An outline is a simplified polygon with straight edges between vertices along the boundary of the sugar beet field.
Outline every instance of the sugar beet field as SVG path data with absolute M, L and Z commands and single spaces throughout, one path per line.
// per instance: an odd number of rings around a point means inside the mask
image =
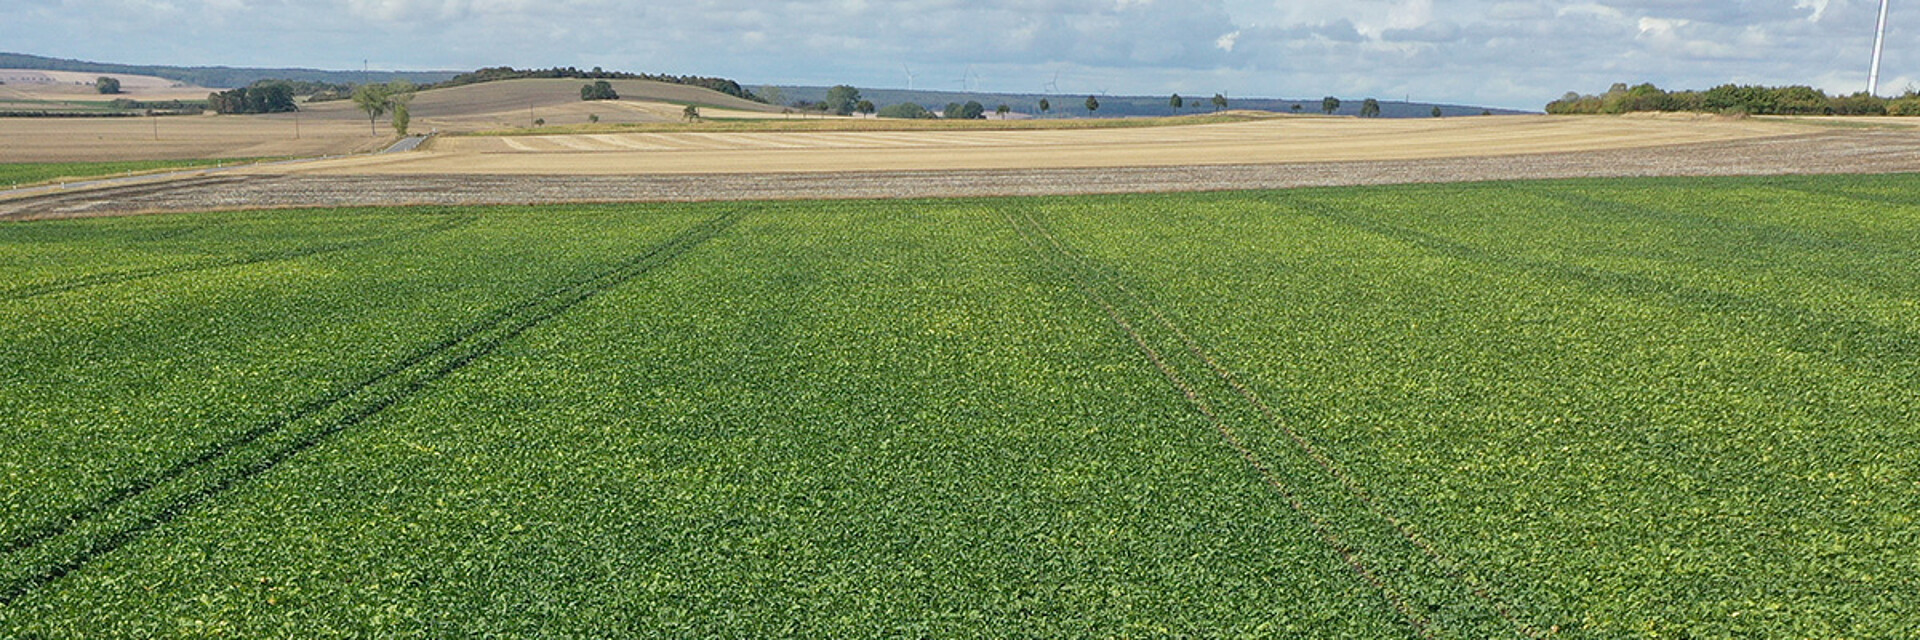
M 1920 635 L 1920 175 L 1526 182 L 1101 197 L 319 210 L 200 214 L 0 224 L 0 637 L 325 636 L 1643 638 L 1887 638 Z

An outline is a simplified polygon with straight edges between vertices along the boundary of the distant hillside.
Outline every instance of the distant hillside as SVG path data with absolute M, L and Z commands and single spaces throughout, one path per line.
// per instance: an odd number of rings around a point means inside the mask
M 0 68 L 32 69 L 155 76 L 211 88 L 232 88 L 246 86 L 263 79 L 280 79 L 337 84 L 406 80 L 420 85 L 445 81 L 457 76 L 458 72 L 444 71 L 393 72 L 387 71 L 335 71 L 299 68 L 241 68 L 220 66 L 206 67 L 191 67 L 102 63 L 14 53 L 0 53 Z
M 921 104 L 936 112 L 950 102 L 978 101 L 991 113 L 999 104 L 1006 104 L 1016 113 L 1040 115 L 1038 104 L 1042 98 L 1049 100 L 1053 117 L 1086 117 L 1085 94 L 1046 95 L 943 91 L 912 91 L 897 89 L 872 89 L 860 87 L 862 98 L 881 106 L 910 102 Z M 1185 107 L 1176 111 L 1170 107 L 1170 95 L 1152 96 L 1098 96 L 1100 107 L 1094 115 L 1105 117 L 1152 117 L 1211 112 L 1211 94 L 1183 96 Z M 1382 118 L 1431 118 L 1433 107 L 1439 107 L 1444 116 L 1482 115 L 1487 112 L 1498 115 L 1530 114 L 1535 112 L 1475 106 L 1380 100 Z M 1291 113 L 1296 104 L 1302 113 L 1321 114 L 1321 99 L 1239 98 L 1228 96 L 1229 108 Z M 784 101 L 790 104 L 796 101 L 818 102 L 824 99 L 828 88 L 812 86 L 778 86 Z M 1357 115 L 1365 97 L 1341 97 L 1342 103 L 1335 115 Z

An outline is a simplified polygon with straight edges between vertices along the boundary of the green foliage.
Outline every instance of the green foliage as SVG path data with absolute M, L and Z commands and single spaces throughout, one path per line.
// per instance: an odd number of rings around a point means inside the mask
M 397 102 L 392 107 L 392 115 L 391 124 L 394 130 L 398 135 L 405 136 L 409 134 L 410 120 L 410 109 L 408 104 L 404 102 Z
M 829 89 L 824 100 L 827 110 L 836 115 L 844 116 L 852 114 L 861 99 L 859 89 L 846 85 L 836 85 Z
M 971 100 L 965 103 L 949 103 L 942 117 L 949 119 L 970 120 L 984 119 L 985 107 L 979 102 Z
M 1052 106 L 1049 100 L 1045 98 L 1041 98 L 1038 103 L 1038 107 L 1043 114 L 1049 113 Z
M 117 94 L 121 93 L 121 82 L 116 78 L 105 76 L 96 78 L 95 87 L 98 94 Z
M 683 110 L 682 115 L 684 120 L 688 122 L 693 122 L 698 121 L 701 117 L 699 109 L 696 105 L 686 105 Z
M 1094 635 L 1385 638 L 1904 637 L 1920 613 L 1914 592 L 1919 423 L 1920 175 L 1532 182 L 1087 197 L 228 212 L 0 225 L 0 366 L 8 446 L 0 448 L 0 637 L 602 636 L 729 637 L 961 637 L 996 628 L 1044 638 Z
M 374 123 L 379 116 L 385 114 L 390 107 L 389 95 L 385 86 L 377 84 L 368 84 L 357 87 L 353 93 L 352 100 L 358 108 L 368 115 L 370 123 L 370 131 L 373 130 Z M 378 131 L 372 131 L 376 136 Z
M 209 107 L 217 113 L 224 114 L 252 114 L 290 112 L 298 110 L 294 97 L 293 87 L 289 83 L 279 82 L 264 82 L 252 86 L 211 93 L 208 98 Z
M 203 159 L 60 163 L 0 163 L 0 187 L 8 188 L 57 181 L 72 181 L 133 173 L 143 173 L 171 169 L 181 169 L 252 162 L 259 158 L 240 158 L 236 159 Z
M 1361 107 L 1358 113 L 1359 117 L 1365 118 L 1378 117 L 1381 112 L 1381 107 L 1377 99 L 1371 98 L 1366 98 L 1363 102 Z
M 1083 104 L 1089 115 L 1097 111 L 1100 106 L 1098 99 L 1094 96 L 1088 96 Z
M 859 113 L 871 115 L 877 111 L 877 107 L 872 101 L 863 99 L 856 103 L 855 107 L 855 111 Z
M 392 111 L 396 114 L 395 128 L 404 135 L 404 129 L 399 121 L 399 110 L 395 107 L 408 104 L 415 94 L 416 86 L 404 80 L 398 80 L 385 84 L 370 84 L 356 87 L 352 99 L 357 107 L 369 116 L 370 132 L 376 135 L 375 123 L 379 116 Z
M 1169 106 L 1175 109 L 1184 108 L 1184 99 L 1179 94 L 1175 93 L 1171 97 L 1169 101 Z
M 597 81 L 583 85 L 580 91 L 581 100 L 585 101 L 604 100 L 619 100 L 619 95 L 608 80 L 598 80 Z
M 1211 98 L 1210 103 L 1215 111 L 1223 110 L 1228 107 L 1228 99 L 1222 94 L 1217 93 Z
M 777 86 L 766 85 L 758 88 L 756 92 L 759 99 L 768 104 L 778 106 L 786 106 L 785 92 Z
M 1809 86 L 1773 87 L 1727 84 L 1704 91 L 1665 91 L 1649 83 L 1632 86 L 1618 82 L 1603 95 L 1587 95 L 1571 92 L 1545 106 L 1549 114 L 1614 114 L 1638 112 L 1696 112 L 1763 115 L 1902 115 L 1892 112 L 1891 105 L 1894 101 L 1860 92 L 1849 95 L 1830 96 Z
M 1332 96 L 1327 96 L 1322 99 L 1321 104 L 1321 109 L 1325 115 L 1331 115 L 1341 107 L 1341 100 Z
M 923 119 L 934 118 L 935 114 L 919 104 L 909 102 L 885 106 L 877 111 L 877 116 L 885 118 L 914 119 Z
M 1431 117 L 1438 118 L 1443 117 L 1444 114 L 1441 108 L 1435 105 L 1430 111 Z
M 995 113 L 1003 118 L 1010 114 L 1012 110 L 1011 106 L 1006 104 L 1000 104 L 995 109 Z

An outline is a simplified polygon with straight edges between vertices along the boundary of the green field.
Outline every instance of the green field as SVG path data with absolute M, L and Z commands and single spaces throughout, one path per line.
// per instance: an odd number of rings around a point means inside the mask
M 264 160 L 259 158 L 230 158 L 222 159 L 162 160 L 104 162 L 38 163 L 0 163 L 0 188 L 10 188 L 65 180 L 70 181 L 179 169 L 186 169 L 239 164 Z
M 200 214 L 0 224 L 0 637 L 642 636 L 703 637 L 1899 638 L 1920 635 L 1920 175 L 1567 181 L 1070 198 L 323 210 Z

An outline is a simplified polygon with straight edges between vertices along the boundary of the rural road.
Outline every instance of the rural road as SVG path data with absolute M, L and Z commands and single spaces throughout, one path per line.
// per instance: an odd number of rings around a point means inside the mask
M 431 204 L 437 205 L 791 199 L 941 197 L 1159 192 L 1588 177 L 1703 176 L 1920 172 L 1920 132 L 1906 130 L 1836 129 L 1794 135 L 1632 149 L 1428 159 L 1158 167 L 867 172 L 553 176 L 476 174 L 394 175 L 220 175 L 0 200 L 0 219 L 20 220 L 226 209 Z

